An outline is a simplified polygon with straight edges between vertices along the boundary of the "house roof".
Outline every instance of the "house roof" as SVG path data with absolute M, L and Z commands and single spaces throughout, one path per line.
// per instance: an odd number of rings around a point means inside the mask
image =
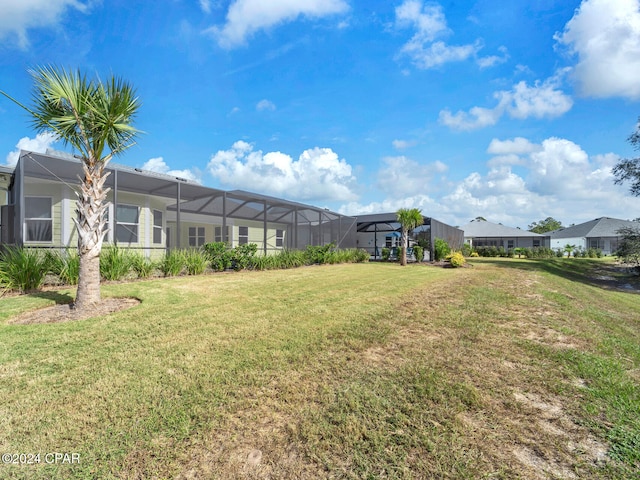
M 583 238 L 606 237 L 614 237 L 618 236 L 617 231 L 624 227 L 631 227 L 640 228 L 640 222 L 636 222 L 606 217 L 601 217 L 581 224 L 568 227 L 549 232 L 549 236 L 553 239 L 564 238 Z
M 471 222 L 461 227 L 460 227 L 464 232 L 465 237 L 489 238 L 522 237 L 545 237 L 542 235 L 528 231 L 502 225 L 483 220 L 472 220 Z

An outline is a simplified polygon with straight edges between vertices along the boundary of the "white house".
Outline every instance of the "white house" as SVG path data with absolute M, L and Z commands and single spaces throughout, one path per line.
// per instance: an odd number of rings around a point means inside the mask
M 549 233 L 551 240 L 551 247 L 554 249 L 562 249 L 567 245 L 571 245 L 583 249 L 590 249 L 588 248 L 600 249 L 606 255 L 614 254 L 618 248 L 620 237 L 617 231 L 624 227 L 633 227 L 640 230 L 640 222 L 629 221 L 606 217 L 601 217 L 581 224 L 559 229 Z
M 464 231 L 464 242 L 475 248 L 491 246 L 502 247 L 507 251 L 516 248 L 548 247 L 550 243 L 548 236 L 542 235 L 532 232 L 502 225 L 479 219 L 475 219 L 460 228 Z

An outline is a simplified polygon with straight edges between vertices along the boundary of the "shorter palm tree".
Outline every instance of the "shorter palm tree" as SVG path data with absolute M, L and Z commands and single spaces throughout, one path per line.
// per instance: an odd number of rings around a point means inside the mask
M 401 241 L 402 243 L 401 265 L 405 266 L 407 263 L 407 258 L 408 236 L 409 232 L 424 223 L 424 218 L 419 208 L 406 209 L 402 208 L 397 211 L 397 221 L 401 224 L 402 234 Z

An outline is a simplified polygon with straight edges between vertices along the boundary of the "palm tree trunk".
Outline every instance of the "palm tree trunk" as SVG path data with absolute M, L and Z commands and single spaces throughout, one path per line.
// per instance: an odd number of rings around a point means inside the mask
M 408 232 L 403 229 L 402 232 L 401 241 L 402 245 L 401 256 L 401 265 L 406 267 L 407 263 L 407 240 Z
M 106 196 L 109 190 L 102 187 L 108 175 L 103 175 L 103 165 L 92 162 L 83 162 L 85 177 L 81 184 L 81 191 L 76 202 L 77 219 L 74 219 L 78 232 L 78 251 L 80 263 L 79 280 L 75 304 L 78 310 L 88 308 L 101 301 L 100 290 L 100 254 L 105 233 L 105 225 L 106 221 L 104 213 L 107 207 Z

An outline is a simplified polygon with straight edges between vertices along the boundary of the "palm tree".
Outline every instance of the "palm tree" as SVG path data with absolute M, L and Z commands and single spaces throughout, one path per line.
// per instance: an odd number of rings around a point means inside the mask
M 0 90 L 4 95 L 28 111 L 32 117 L 32 123 L 37 132 L 53 131 L 66 145 L 70 145 L 80 153 L 84 176 L 81 180 L 80 190 L 77 194 L 75 223 L 78 231 L 78 250 L 80 262 L 79 279 L 75 304 L 78 311 L 100 302 L 100 254 L 104 237 L 107 231 L 105 214 L 108 204 L 106 197 L 110 189 L 103 186 L 108 175 L 104 170 L 109 161 L 134 144 L 133 138 L 140 132 L 131 125 L 140 104 L 131 85 L 119 78 L 111 76 L 105 84 L 100 79 L 89 80 L 79 72 L 69 72 L 61 68 L 48 66 L 29 71 L 34 81 L 33 105 L 30 109 Z
M 407 257 L 406 252 L 408 244 L 408 232 L 423 224 L 424 218 L 420 210 L 416 208 L 408 209 L 401 208 L 397 212 L 397 221 L 401 224 L 402 232 L 401 242 L 402 248 L 401 265 L 405 266 L 407 263 Z

